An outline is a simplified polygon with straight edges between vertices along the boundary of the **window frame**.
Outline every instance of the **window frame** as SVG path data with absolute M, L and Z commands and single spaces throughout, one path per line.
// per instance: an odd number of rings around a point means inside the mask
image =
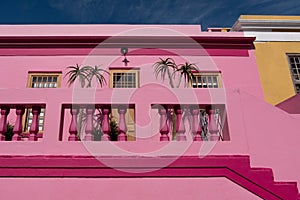
M 295 54 L 290 53 L 286 54 L 286 55 L 289 67 L 290 75 L 291 78 L 293 83 L 295 93 L 298 94 L 296 93 L 300 93 L 300 73 L 299 73 L 298 77 L 299 75 L 299 80 L 295 80 L 293 71 L 292 66 L 290 59 L 292 57 L 298 57 L 299 61 L 299 70 L 300 68 L 300 54 Z M 297 86 L 295 85 L 299 85 L 299 91 L 297 91 Z M 298 70 L 298 67 L 297 68 Z
M 41 88 L 39 87 L 31 87 L 32 85 L 32 77 L 35 76 L 57 76 L 57 86 L 55 87 L 44 87 L 47 88 L 60 88 L 61 86 L 62 72 L 28 72 L 27 88 Z
M 196 87 L 194 88 L 193 85 L 193 79 L 190 83 L 190 87 L 194 89 L 215 89 L 219 88 L 223 88 L 221 73 L 222 72 L 201 72 L 197 73 L 194 73 L 195 78 L 199 77 L 200 76 L 215 76 L 217 77 L 217 81 L 218 87 L 214 88 L 216 87 L 205 87 L 207 88 L 203 87 Z
M 109 69 L 110 76 L 109 87 L 112 88 L 117 89 L 128 88 L 126 89 L 139 88 L 140 86 L 140 70 L 138 69 Z M 114 73 L 134 73 L 135 75 L 135 81 L 136 79 L 135 87 L 113 87 L 114 83 L 113 82 Z

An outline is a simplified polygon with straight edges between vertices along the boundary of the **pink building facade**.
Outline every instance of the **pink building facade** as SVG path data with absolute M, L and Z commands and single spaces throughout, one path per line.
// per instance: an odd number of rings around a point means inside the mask
M 21 198 L 32 199 L 99 199 L 172 199 L 300 199 L 297 186 L 300 182 L 300 173 L 298 121 L 299 117 L 265 103 L 257 68 L 253 45 L 254 37 L 244 37 L 242 33 L 226 32 L 201 32 L 200 26 L 188 25 L 183 26 L 119 25 L 23 25 L 7 26 L 1 25 L 0 30 L 0 60 L 2 72 L 0 82 L 0 102 L 1 108 L 0 131 L 2 138 L 0 149 L 0 184 L 0 198 L 17 199 Z M 155 69 L 152 65 L 160 59 L 173 58 L 177 64 L 194 63 L 199 69 L 193 82 L 186 87 L 182 81 L 178 88 L 170 87 L 168 77 L 163 81 L 160 76 L 155 77 Z M 108 83 L 102 87 L 93 81 L 89 87 L 82 87 L 78 81 L 68 87 L 68 66 L 76 66 L 76 64 L 83 66 L 96 66 L 111 73 L 102 73 Z M 118 141 L 104 141 L 109 131 L 109 121 L 113 115 L 118 125 Z M 101 122 L 102 140 L 96 141 L 93 129 Z M 169 114 L 170 110 L 176 114 L 174 119 L 176 136 L 172 139 L 172 126 Z M 7 122 L 13 126 L 12 141 L 6 141 Z M 119 50 L 125 47 L 129 50 L 124 57 Z M 82 132 L 78 141 L 79 125 Z M 84 112 L 84 116 L 79 117 L 80 110 Z M 126 55 L 127 65 L 123 62 Z M 175 76 L 175 82 L 180 78 Z

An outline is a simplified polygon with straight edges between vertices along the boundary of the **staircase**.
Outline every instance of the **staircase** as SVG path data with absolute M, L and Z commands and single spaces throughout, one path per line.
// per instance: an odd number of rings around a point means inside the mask
M 272 169 L 268 168 L 252 168 L 250 165 L 250 156 L 223 156 L 208 156 L 201 158 L 195 156 L 169 157 L 137 157 L 131 156 L 109 157 L 75 156 L 0 156 L 0 179 L 3 177 L 51 177 L 56 178 L 65 177 L 88 178 L 88 177 L 101 178 L 108 177 L 113 178 L 122 177 L 131 178 L 154 177 L 162 177 L 166 178 L 179 177 L 185 178 L 188 177 L 225 177 L 243 188 L 264 199 L 271 200 L 277 200 L 281 199 L 288 200 L 300 200 L 300 196 L 296 182 L 275 182 Z M 133 171 L 136 173 L 129 173 Z

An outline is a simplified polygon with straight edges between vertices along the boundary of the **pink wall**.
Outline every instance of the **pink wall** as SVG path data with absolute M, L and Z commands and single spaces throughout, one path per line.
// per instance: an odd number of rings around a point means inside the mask
M 16 178 L 18 179 L 3 178 L 0 184 L 0 199 L 21 199 L 23 198 L 35 200 L 41 199 L 46 200 L 61 200 L 66 199 L 66 195 L 69 199 L 78 200 L 84 199 L 95 200 L 100 198 L 103 199 L 124 199 L 124 197 L 134 200 L 140 199 L 147 200 L 158 199 L 156 200 L 173 199 L 229 199 L 247 199 L 251 200 L 262 199 L 224 178 L 174 178 L 170 179 L 162 178 L 144 178 L 142 182 L 140 179 L 121 178 L 115 179 L 106 178 L 98 179 L 93 178 L 85 179 L 68 178 L 58 179 L 45 178 L 41 179 L 31 178 Z M 17 193 L 14 188 L 19 188 Z M 214 191 L 218 189 L 218 193 Z M 27 185 L 31 187 L 24 187 Z

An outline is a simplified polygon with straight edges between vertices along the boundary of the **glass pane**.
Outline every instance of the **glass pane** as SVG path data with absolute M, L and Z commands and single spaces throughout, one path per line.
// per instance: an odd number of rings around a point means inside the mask
M 209 76 L 207 77 L 208 81 L 208 87 L 211 88 L 212 88 L 212 80 L 211 76 Z
M 218 84 L 217 77 L 215 75 L 213 78 L 213 86 L 214 88 L 218 88 Z
M 128 75 L 128 82 L 132 82 L 132 75 Z
M 206 76 L 203 76 L 202 79 L 203 83 L 202 81 L 203 87 L 203 88 L 207 88 L 207 80 Z

